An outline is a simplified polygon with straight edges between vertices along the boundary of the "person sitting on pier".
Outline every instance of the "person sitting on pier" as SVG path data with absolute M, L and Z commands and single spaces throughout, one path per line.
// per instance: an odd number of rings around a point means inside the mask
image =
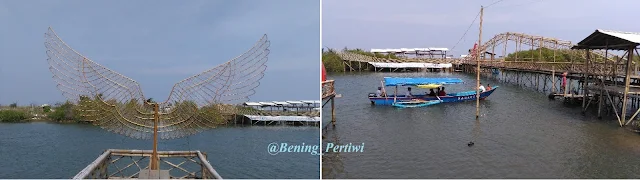
M 489 83 L 488 85 L 487 83 L 486 91 L 490 91 L 492 88 Z
M 376 97 L 386 97 L 386 93 L 384 92 L 382 92 L 382 88 L 380 87 L 378 87 L 378 89 L 376 93 Z
M 436 92 L 435 94 L 434 89 L 430 89 L 430 94 L 429 92 L 428 96 L 436 96 Z
M 408 90 L 405 96 L 406 97 L 413 97 L 412 93 L 411 92 L 411 87 L 408 87 Z
M 442 89 L 439 91 L 438 96 L 446 96 L 445 88 L 443 86 Z
M 480 92 L 481 93 L 486 91 L 485 87 L 480 83 L 478 84 L 480 84 L 479 88 Z

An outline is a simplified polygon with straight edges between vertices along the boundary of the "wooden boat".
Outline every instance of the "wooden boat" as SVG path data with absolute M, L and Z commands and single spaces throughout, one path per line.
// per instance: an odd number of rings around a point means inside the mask
M 442 100 L 438 100 L 426 101 L 419 99 L 415 99 L 411 101 L 398 102 L 394 103 L 393 104 L 394 107 L 404 108 L 423 107 L 424 107 L 441 103 L 443 102 Z
M 425 101 L 429 101 L 440 100 L 444 103 L 459 102 L 476 100 L 476 90 L 472 90 L 468 91 L 453 93 L 449 93 L 444 96 L 413 95 L 412 97 L 405 97 L 405 95 L 401 95 L 389 94 L 385 97 L 377 97 L 374 92 L 369 94 L 369 99 L 373 105 L 394 105 L 394 103 L 403 102 L 409 102 L 415 99 L 420 99 Z M 385 77 L 382 83 L 386 87 L 395 86 L 397 91 L 398 86 L 409 86 L 420 87 L 417 85 L 421 85 L 436 84 L 443 85 L 460 84 L 464 82 L 458 78 L 403 78 Z M 495 90 L 499 88 L 498 86 L 492 86 L 490 90 L 480 93 L 480 99 L 483 100 L 492 94 Z

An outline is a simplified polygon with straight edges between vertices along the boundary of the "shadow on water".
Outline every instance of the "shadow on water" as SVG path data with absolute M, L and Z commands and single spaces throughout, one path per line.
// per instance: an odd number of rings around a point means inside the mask
M 331 142 L 343 144 L 366 142 L 364 153 L 330 153 L 323 155 L 323 178 L 639 178 L 640 174 L 637 170 L 640 151 L 640 135 L 618 127 L 617 122 L 609 117 L 599 120 L 589 113 L 583 117 L 579 108 L 565 105 L 560 100 L 552 101 L 543 93 L 490 79 L 480 79 L 484 84 L 489 83 L 494 86 L 501 86 L 490 97 L 480 103 L 480 121 L 475 120 L 476 102 L 449 103 L 421 108 L 398 109 L 391 107 L 371 106 L 366 94 L 375 91 L 384 77 L 459 77 L 467 83 L 447 86 L 447 92 L 469 91 L 475 87 L 475 76 L 461 73 L 345 73 L 343 74 L 330 74 L 329 79 L 336 79 L 336 91 L 344 96 L 336 100 L 336 128 L 329 128 L 325 134 L 324 144 Z M 330 117 L 330 108 L 324 108 L 323 118 Z M 470 141 L 474 142 L 473 146 L 467 146 Z M 387 86 L 387 92 L 391 92 Z

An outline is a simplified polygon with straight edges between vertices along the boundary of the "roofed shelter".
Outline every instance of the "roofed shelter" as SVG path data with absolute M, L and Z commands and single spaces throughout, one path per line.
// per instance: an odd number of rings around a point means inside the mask
M 635 95 L 640 95 L 640 88 L 634 87 L 632 92 L 630 92 L 631 71 L 632 67 L 631 66 L 634 55 L 634 52 L 638 54 L 637 48 L 640 43 L 640 33 L 632 32 L 624 32 L 598 29 L 570 49 L 581 50 L 585 50 L 587 55 L 585 63 L 587 70 L 583 75 L 587 83 L 583 83 L 584 95 L 588 94 L 588 90 L 587 88 L 589 81 L 588 77 L 593 71 L 592 70 L 590 50 L 605 50 L 605 58 L 606 60 L 610 50 L 626 51 L 623 57 L 623 61 L 626 54 L 626 61 L 624 67 L 625 72 L 624 79 L 624 84 L 622 110 L 619 116 L 617 110 L 615 112 L 621 127 L 622 126 L 629 124 L 640 111 L 640 109 L 634 113 L 627 123 L 626 121 L 626 114 L 628 98 L 630 94 Z M 601 94 L 598 107 L 598 116 L 601 117 L 602 104 L 605 92 L 614 109 L 618 109 L 617 108 L 611 99 L 609 92 L 619 92 L 622 88 L 615 83 L 618 76 L 615 72 L 617 68 L 618 62 L 613 62 L 616 66 L 615 68 L 611 68 L 613 72 L 611 78 L 614 82 L 613 86 L 605 85 L 606 74 L 595 80 L 596 85 L 592 89 L 599 89 Z M 587 98 L 583 98 L 582 108 L 583 106 L 583 113 L 587 106 L 586 104 Z M 603 69 L 609 68 L 605 59 Z

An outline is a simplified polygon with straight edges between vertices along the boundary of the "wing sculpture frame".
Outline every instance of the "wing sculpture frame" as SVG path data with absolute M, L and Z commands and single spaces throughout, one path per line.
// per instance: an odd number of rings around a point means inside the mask
M 246 52 L 224 63 L 203 72 L 187 78 L 175 84 L 166 101 L 158 103 L 147 101 L 139 84 L 134 80 L 99 64 L 82 55 L 68 45 L 49 27 L 45 37 L 45 44 L 47 59 L 52 76 L 62 94 L 72 103 L 77 104 L 79 114 L 92 121 L 94 125 L 115 133 L 138 139 L 154 139 L 154 155 L 151 165 L 158 164 L 153 162 L 157 157 L 157 138 L 166 139 L 182 138 L 226 123 L 230 115 L 238 114 L 244 108 L 238 108 L 236 103 L 247 102 L 264 76 L 268 59 L 270 42 L 265 34 Z

